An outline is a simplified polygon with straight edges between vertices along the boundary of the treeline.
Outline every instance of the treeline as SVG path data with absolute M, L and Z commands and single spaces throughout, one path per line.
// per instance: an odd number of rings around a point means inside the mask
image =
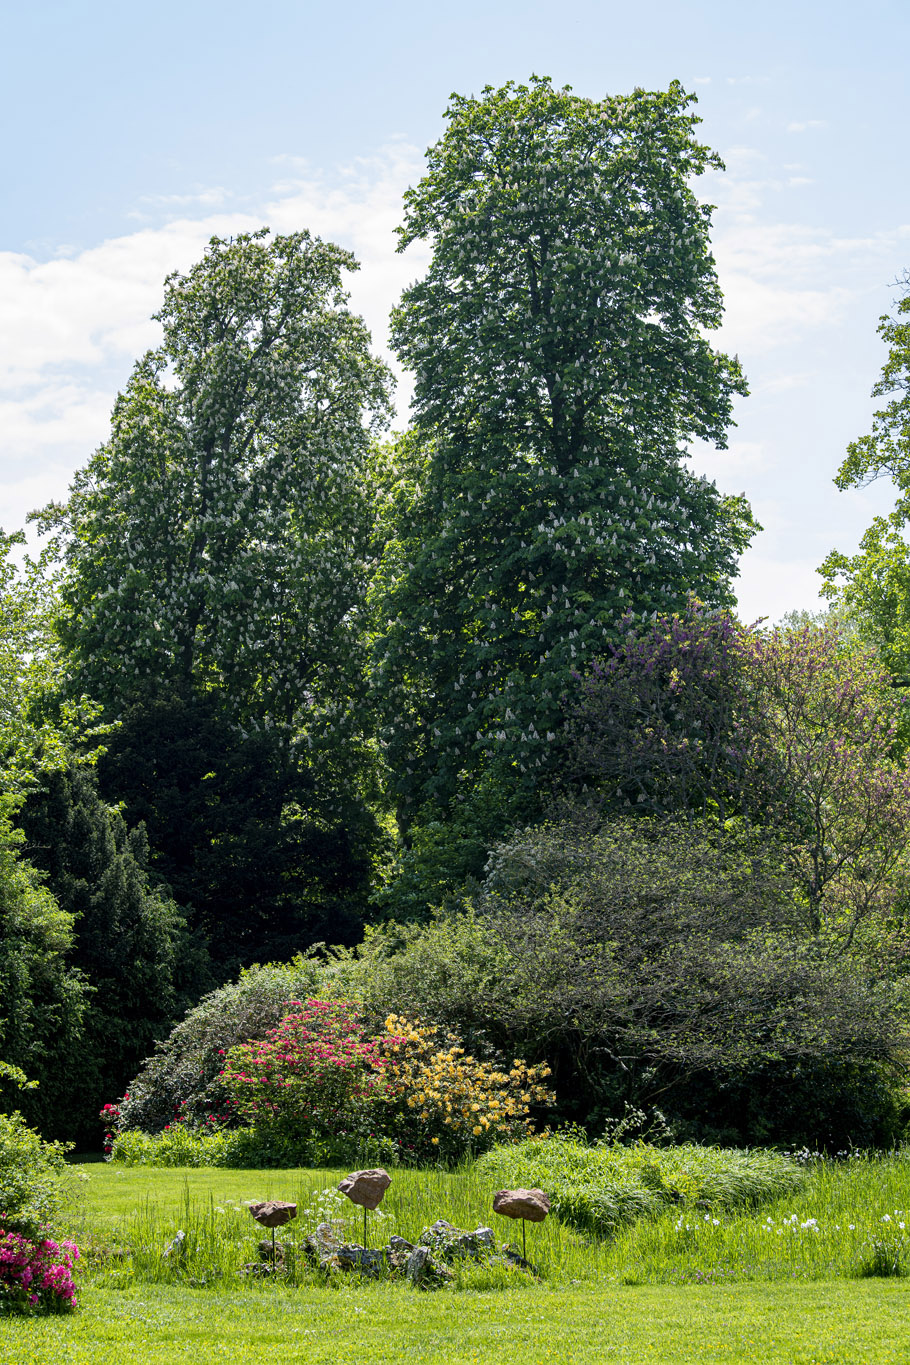
M 689 182 L 719 160 L 696 139 L 692 99 L 679 87 L 592 102 L 539 80 L 454 100 L 422 181 L 407 193 L 399 243 L 429 242 L 431 266 L 393 313 L 392 347 L 416 383 L 411 426 L 389 439 L 392 381 L 342 288 L 355 259 L 306 232 L 213 239 L 198 265 L 165 281 L 160 345 L 140 359 L 112 414 L 110 437 L 76 478 L 67 501 L 37 515 L 48 549 L 18 569 L 13 535 L 0 556 L 0 1055 L 41 1082 L 22 1102 L 46 1135 L 97 1142 L 96 1117 L 188 1007 L 254 962 L 286 961 L 320 943 L 359 951 L 324 968 L 373 1007 L 418 1011 L 555 1065 L 561 1113 L 595 1125 L 624 1102 L 664 1104 L 700 1135 L 812 1135 L 812 1102 L 827 1135 L 879 1139 L 900 1129 L 905 939 L 903 912 L 910 797 L 902 700 L 853 593 L 851 623 L 746 631 L 731 614 L 737 558 L 758 528 L 744 498 L 725 496 L 685 465 L 693 438 L 724 445 L 735 395 L 747 392 L 738 362 L 709 345 L 723 308 L 709 243 L 710 216 Z

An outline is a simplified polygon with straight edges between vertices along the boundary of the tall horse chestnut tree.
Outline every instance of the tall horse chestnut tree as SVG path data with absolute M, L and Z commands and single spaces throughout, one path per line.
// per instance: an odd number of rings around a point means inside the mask
M 590 100 L 535 76 L 528 86 L 487 87 L 480 97 L 452 96 L 445 135 L 429 152 L 427 174 L 408 194 L 399 246 L 423 239 L 433 248 L 427 277 L 407 289 L 393 318 L 393 346 L 415 376 L 414 429 L 398 449 L 398 482 L 380 584 L 381 624 L 376 650 L 377 689 L 387 708 L 386 739 L 403 825 L 451 812 L 459 801 L 493 809 L 500 824 L 510 799 L 517 813 L 541 778 L 570 674 L 602 650 L 618 619 L 631 610 L 641 618 L 680 607 L 692 591 L 712 606 L 730 602 L 730 581 L 755 525 L 744 498 L 726 498 L 684 465 L 688 442 L 697 437 L 724 446 L 733 397 L 746 391 L 739 363 L 713 349 L 705 335 L 721 323 L 722 302 L 709 245 L 710 209 L 697 201 L 689 180 L 721 162 L 695 138 L 690 98 L 676 82 L 666 91 Z
M 318 706 L 336 704 L 359 648 L 357 609 L 364 595 L 371 524 L 365 472 L 371 438 L 389 415 L 388 372 L 370 352 L 367 328 L 346 309 L 341 271 L 358 268 L 351 254 L 304 231 L 271 239 L 264 229 L 229 240 L 212 239 L 203 259 L 186 273 L 169 276 L 160 313 L 163 343 L 140 359 L 114 408 L 110 437 L 77 477 L 67 506 L 48 509 L 44 521 L 64 534 L 63 636 L 86 690 L 118 714 L 129 703 L 172 686 L 219 692 L 242 725 L 288 727 Z
M 43 520 L 57 532 L 62 559 L 61 632 L 75 689 L 103 702 L 106 717 L 121 721 L 101 770 L 107 799 L 125 801 L 129 819 L 146 821 L 157 867 L 229 973 L 239 963 L 288 955 L 314 938 L 355 939 L 364 902 L 374 824 L 362 795 L 371 774 L 358 708 L 365 661 L 364 612 L 373 530 L 368 453 L 389 412 L 389 371 L 371 354 L 366 326 L 346 308 L 342 274 L 357 267 L 351 254 L 304 231 L 272 238 L 264 231 L 211 242 L 201 262 L 165 282 L 161 345 L 139 360 L 113 411 L 110 437 L 76 478 L 67 506 L 47 509 Z

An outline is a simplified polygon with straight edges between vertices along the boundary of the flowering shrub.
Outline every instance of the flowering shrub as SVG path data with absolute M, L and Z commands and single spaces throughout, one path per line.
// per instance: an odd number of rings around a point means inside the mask
M 442 1156 L 448 1158 L 531 1133 L 530 1106 L 553 1101 L 543 1082 L 550 1069 L 516 1059 L 510 1066 L 497 1058 L 483 1060 L 467 1055 L 459 1037 L 434 1026 L 390 1014 L 380 1037 L 368 1036 L 358 1005 L 346 1000 L 290 1000 L 281 1021 L 259 1041 L 242 1043 L 227 1050 L 219 1082 L 225 1097 L 220 1114 L 208 1114 L 202 1123 L 184 1104 L 178 1103 L 173 1121 L 157 1136 L 118 1127 L 118 1106 L 106 1105 L 101 1116 L 109 1124 L 108 1149 L 111 1160 L 131 1165 L 251 1167 L 336 1164 L 387 1165 Z
M 122 1128 L 154 1133 L 173 1121 L 177 1110 L 195 1124 L 211 1113 L 225 1110 L 225 1095 L 221 1079 L 226 1053 L 237 1044 L 264 1037 L 268 1029 L 276 1026 L 288 1007 L 287 1002 L 314 994 L 319 986 L 320 964 L 298 954 L 290 963 L 255 966 L 241 971 L 238 981 L 228 983 L 203 998 L 156 1048 L 129 1085 L 128 1094 L 118 1104 Z
M 105 1130 L 103 1141 L 103 1148 L 105 1159 L 110 1160 L 115 1139 L 123 1127 L 123 1121 L 119 1104 L 106 1103 L 102 1108 L 99 1116 L 104 1124 Z M 124 1097 L 124 1101 L 129 1099 L 128 1092 Z
M 72 1275 L 73 1265 L 79 1258 L 79 1251 L 75 1244 L 69 1241 L 57 1242 L 48 1238 L 35 1242 L 11 1231 L 0 1232 L 0 1311 L 64 1311 L 76 1307 L 75 1288 Z
M 483 1150 L 495 1143 L 527 1137 L 534 1129 L 529 1116 L 530 1105 L 550 1105 L 556 1097 L 543 1083 L 551 1071 L 546 1065 L 534 1066 L 515 1058 L 511 1065 L 497 1058 L 484 1061 L 466 1053 L 458 1035 L 434 1025 L 390 1013 L 386 1020 L 381 1052 L 388 1062 L 384 1106 L 387 1110 L 386 1124 L 413 1148 L 416 1158 L 461 1156 L 466 1149 Z
M 366 1136 L 370 1130 L 369 1113 L 376 1098 L 383 1093 L 386 1063 L 377 1040 L 365 1037 L 358 1008 L 349 1001 L 312 1000 L 288 1002 L 288 1012 L 262 1041 L 241 1044 L 228 1051 L 221 1080 L 240 1119 L 252 1128 L 276 1131 L 290 1144 L 337 1135 L 341 1130 Z

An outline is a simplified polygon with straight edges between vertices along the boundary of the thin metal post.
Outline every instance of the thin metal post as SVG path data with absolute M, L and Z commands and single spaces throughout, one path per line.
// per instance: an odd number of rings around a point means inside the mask
M 523 1248 L 522 1255 L 524 1260 L 527 1261 L 526 1250 L 526 1223 L 524 1219 L 522 1219 L 522 1236 Z

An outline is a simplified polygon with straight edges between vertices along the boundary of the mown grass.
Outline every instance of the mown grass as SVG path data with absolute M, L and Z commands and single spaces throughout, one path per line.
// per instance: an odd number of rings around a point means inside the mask
M 908 1330 L 910 1288 L 899 1280 L 722 1286 L 536 1287 L 524 1292 L 420 1295 L 397 1285 L 346 1285 L 335 1293 L 274 1288 L 213 1293 L 172 1286 L 136 1287 L 119 1292 L 89 1289 L 79 1313 L 67 1318 L 0 1322 L 0 1357 L 5 1365 L 171 1365 L 175 1362 L 263 1362 L 279 1365 L 305 1360 L 308 1365 L 388 1365 L 403 1361 L 421 1365 L 463 1365 L 468 1362 L 533 1365 L 692 1365 L 749 1362 L 783 1365 L 910 1365 Z

